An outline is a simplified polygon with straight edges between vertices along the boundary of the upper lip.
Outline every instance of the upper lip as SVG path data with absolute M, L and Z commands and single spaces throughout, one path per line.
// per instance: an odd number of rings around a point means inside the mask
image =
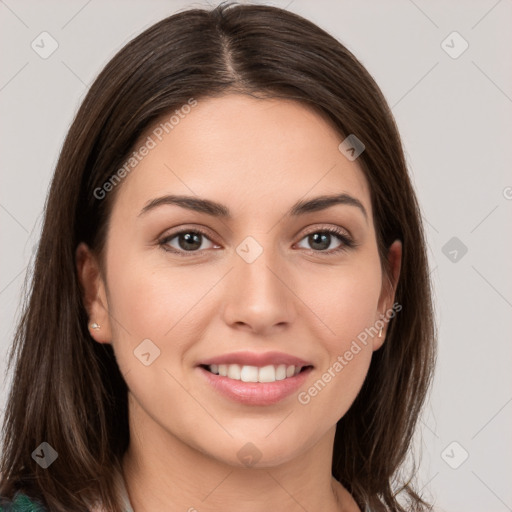
M 262 352 L 260 353 L 256 352 L 240 351 L 216 356 L 202 361 L 198 364 L 201 365 L 238 364 L 242 366 L 253 366 L 262 367 L 270 365 L 278 366 L 283 364 L 288 366 L 292 365 L 297 367 L 312 366 L 312 364 L 298 357 L 288 354 L 276 351 Z

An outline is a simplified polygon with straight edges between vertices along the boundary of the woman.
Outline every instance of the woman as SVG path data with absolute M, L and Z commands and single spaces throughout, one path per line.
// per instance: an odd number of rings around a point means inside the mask
M 428 268 L 419 208 L 408 175 L 399 135 L 386 102 L 371 76 L 345 47 L 311 22 L 277 7 L 224 4 L 212 10 L 192 9 L 162 20 L 131 41 L 110 61 L 91 87 L 69 131 L 52 182 L 26 310 L 17 331 L 10 362 L 15 370 L 4 422 L 0 493 L 6 510 L 96 510 L 275 510 L 380 511 L 428 510 L 408 479 L 398 479 L 433 372 L 435 340 Z

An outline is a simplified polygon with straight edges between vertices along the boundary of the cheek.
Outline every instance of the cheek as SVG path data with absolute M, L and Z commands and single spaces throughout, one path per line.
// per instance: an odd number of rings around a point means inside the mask
M 199 281 L 193 273 L 177 266 L 165 265 L 165 259 L 155 264 L 154 259 L 143 253 L 128 250 L 122 254 L 112 251 L 109 262 L 108 278 L 109 290 L 109 303 L 110 311 L 123 327 L 134 336 L 147 336 L 151 334 L 161 339 L 173 326 L 201 297 L 207 289 L 208 283 L 203 281 Z
M 212 313 L 207 307 L 215 293 L 215 286 L 219 279 L 219 271 L 211 269 L 200 271 L 194 271 L 189 268 L 165 263 L 165 257 L 155 263 L 155 259 L 141 253 L 132 253 L 128 250 L 122 254 L 111 251 L 108 272 L 109 304 L 114 348 L 119 365 L 126 371 L 133 366 L 138 367 L 138 362 L 134 357 L 134 351 L 146 339 L 151 340 L 160 351 L 159 359 L 155 360 L 155 366 L 178 367 L 189 344 L 200 337 L 200 332 Z
M 341 350 L 367 328 L 373 326 L 377 318 L 377 311 L 381 288 L 381 275 L 379 263 L 373 258 L 361 258 L 357 264 L 334 266 L 330 272 L 317 271 L 314 276 L 306 275 L 300 280 L 301 288 L 299 292 L 313 313 L 325 327 L 322 337 L 328 345 L 330 352 Z
M 349 344 L 342 349 L 336 351 L 336 355 L 323 367 L 317 369 L 315 376 L 307 385 L 298 392 L 297 400 L 308 418 L 320 418 L 323 424 L 329 426 L 338 422 L 348 411 L 358 394 L 366 377 L 371 360 L 372 352 L 371 347 L 360 344 L 357 346 Z
M 377 260 L 377 264 L 355 265 L 338 268 L 329 275 L 316 274 L 315 287 L 309 286 L 307 295 L 304 287 L 301 297 L 307 297 L 307 304 L 320 320 L 323 327 L 316 332 L 317 339 L 321 340 L 321 346 L 326 356 L 317 372 L 316 379 L 301 391 L 297 399 L 312 414 L 323 415 L 328 423 L 334 423 L 345 414 L 356 397 L 366 377 L 373 353 L 372 344 L 372 336 L 378 335 L 372 328 L 376 319 L 381 280 L 380 267 Z
M 187 349 L 192 341 L 199 338 L 202 298 L 209 289 L 213 287 L 218 278 L 210 272 L 209 277 L 188 271 L 183 268 L 164 266 L 141 254 L 130 254 L 128 250 L 121 255 L 112 251 L 108 273 L 109 301 L 113 339 L 112 344 L 117 362 L 130 391 L 140 407 L 156 419 L 168 409 L 171 396 L 175 407 L 191 407 L 190 397 L 183 391 L 181 369 Z M 190 414 L 201 414 L 194 409 Z M 144 361 L 144 354 L 149 354 Z

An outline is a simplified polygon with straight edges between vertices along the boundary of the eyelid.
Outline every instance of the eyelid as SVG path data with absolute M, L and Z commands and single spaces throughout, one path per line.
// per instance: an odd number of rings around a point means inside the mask
M 305 228 L 308 230 L 302 236 L 307 236 L 310 234 L 323 231 L 336 231 L 344 234 L 348 238 L 353 239 L 353 238 L 349 230 L 340 226 L 328 224 L 323 225 L 314 224 L 311 229 Z
M 164 231 L 165 234 L 159 235 L 157 238 L 160 240 L 173 237 L 186 232 L 198 232 L 204 235 L 210 239 L 212 238 L 211 231 L 207 228 L 197 225 L 193 224 L 181 225 L 175 228 L 171 228 Z

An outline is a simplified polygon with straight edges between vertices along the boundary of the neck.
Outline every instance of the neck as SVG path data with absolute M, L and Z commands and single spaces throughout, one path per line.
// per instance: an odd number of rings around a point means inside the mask
M 315 444 L 293 459 L 277 464 L 268 464 L 264 467 L 234 466 L 214 458 L 182 441 L 147 416 L 130 399 L 130 444 L 122 462 L 124 478 L 130 501 L 135 512 L 150 510 L 181 510 L 191 512 L 212 512 L 220 510 L 227 512 L 237 512 L 241 509 L 247 512 L 264 512 L 274 509 L 283 512 L 302 512 L 306 510 L 322 510 L 326 512 L 360 512 L 350 494 L 332 477 L 331 466 L 335 427 L 329 431 Z

